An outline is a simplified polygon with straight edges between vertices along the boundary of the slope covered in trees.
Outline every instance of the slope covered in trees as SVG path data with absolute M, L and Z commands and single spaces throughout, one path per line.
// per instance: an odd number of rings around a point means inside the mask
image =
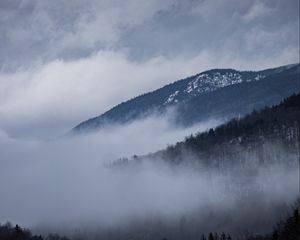
M 285 218 L 277 222 L 272 233 L 267 234 L 263 235 L 254 235 L 242 239 L 249 240 L 300 240 L 300 218 L 299 214 L 300 210 L 300 201 L 298 200 L 295 205 L 289 213 Z M 34 235 L 27 229 L 21 228 L 18 224 L 14 227 L 9 223 L 2 225 L 0 223 L 0 239 L 3 240 L 71 240 L 65 237 L 61 237 L 56 234 L 50 234 L 46 237 L 39 235 Z M 196 238 L 190 240 L 241 240 L 238 238 L 234 238 L 228 233 L 223 233 L 211 232 L 207 234 L 201 234 Z M 76 236 L 76 233 L 73 239 L 88 239 L 88 236 Z M 107 236 L 103 236 L 99 235 L 97 239 L 102 240 L 107 239 Z M 171 238 L 164 237 L 162 238 L 157 238 L 157 240 L 171 240 Z M 126 236 L 122 238 L 127 240 Z M 248 234 L 251 235 L 251 233 Z
M 212 192 L 217 194 L 213 196 L 220 201 L 218 206 L 207 206 L 199 212 L 195 211 L 195 215 L 190 215 L 186 218 L 188 223 L 183 228 L 184 232 L 169 231 L 176 234 L 165 235 L 167 239 L 195 239 L 200 238 L 200 233 L 204 233 L 203 239 L 220 239 L 221 234 L 215 235 L 215 231 L 219 233 L 223 231 L 231 234 L 232 239 L 287 239 L 287 234 L 293 231 L 294 221 L 289 220 L 286 227 L 281 226 L 274 234 L 274 238 L 272 234 L 265 234 L 272 231 L 276 223 L 285 214 L 288 204 L 292 203 L 299 195 L 299 146 L 300 94 L 295 94 L 283 100 L 279 105 L 255 111 L 242 118 L 235 118 L 226 123 L 208 131 L 188 137 L 183 141 L 171 146 L 164 150 L 143 156 L 135 156 L 131 159 L 123 158 L 112 165 L 119 169 L 136 169 L 136 166 L 153 163 L 163 167 L 167 166 L 175 170 L 186 169 L 194 169 L 189 175 L 200 174 L 208 187 L 200 195 L 207 197 Z M 232 208 L 220 208 L 227 203 L 233 203 Z M 290 229 L 287 233 L 284 229 Z M 218 183 L 217 179 L 222 179 Z M 210 219 L 205 221 L 201 219 Z M 218 194 L 222 192 L 222 196 Z
M 254 111 L 241 119 L 235 118 L 224 124 L 208 131 L 187 137 L 184 142 L 180 142 L 170 146 L 166 149 L 146 156 L 155 159 L 161 159 L 173 163 L 187 163 L 191 161 L 201 162 L 212 166 L 221 167 L 222 160 L 227 159 L 237 159 L 242 156 L 246 157 L 247 153 L 256 155 L 262 163 L 266 161 L 275 161 L 268 156 L 264 150 L 270 143 L 275 144 L 280 144 L 283 150 L 289 153 L 299 154 L 299 137 L 300 115 L 300 94 L 295 94 L 284 100 L 278 105 L 271 107 L 267 107 L 260 111 Z M 189 158 L 187 153 L 191 153 L 193 157 Z
M 277 222 L 276 226 L 274 226 L 274 232 L 263 236 L 254 236 L 249 238 L 248 240 L 299 240 L 300 238 L 300 218 L 299 214 L 300 208 L 300 200 L 298 200 L 292 210 L 286 218 L 282 220 Z
M 0 240 L 69 240 L 68 238 L 64 237 L 60 237 L 59 235 L 55 234 L 49 234 L 48 236 L 44 237 L 40 235 L 33 235 L 29 229 L 27 229 L 23 228 L 18 225 L 12 226 L 11 223 L 5 223 L 7 224 L 0 225 Z

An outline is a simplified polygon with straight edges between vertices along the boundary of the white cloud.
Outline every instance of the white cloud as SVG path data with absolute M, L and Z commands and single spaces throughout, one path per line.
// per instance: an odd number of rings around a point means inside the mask
M 10 134 L 26 131 L 31 132 L 35 129 L 46 129 L 55 134 L 63 132 L 83 120 L 104 112 L 116 104 L 174 81 L 207 69 L 226 67 L 241 69 L 260 69 L 299 61 L 299 40 L 296 29 L 298 25 L 285 20 L 285 13 L 280 18 L 283 24 L 275 28 L 269 28 L 265 22 L 245 27 L 245 21 L 236 22 L 247 16 L 266 16 L 270 17 L 263 2 L 230 1 L 229 3 L 221 1 L 190 1 L 183 3 L 176 0 L 159 1 L 155 0 L 143 2 L 135 0 L 124 1 L 118 0 L 89 1 L 76 0 L 71 2 L 66 0 L 45 1 L 24 0 L 11 2 L 3 2 L 0 17 L 0 37 L 4 47 L 0 49 L 0 63 L 4 70 L 0 71 L 0 127 Z M 158 31 L 154 34 L 147 32 L 140 36 L 142 42 L 133 36 L 130 47 L 126 47 L 123 37 L 126 32 L 129 36 L 132 31 L 141 31 L 145 26 Z M 141 61 L 131 55 L 134 48 L 138 52 L 144 51 L 157 35 L 162 36 L 153 46 L 154 50 Z M 174 31 L 174 25 L 179 23 L 197 26 L 186 31 Z M 20 66 L 9 73 L 4 71 L 7 65 Z M 170 45 L 171 57 L 162 50 Z M 196 39 L 191 47 L 192 52 L 187 54 L 191 39 Z M 168 43 L 165 39 L 175 38 L 174 42 Z M 168 27 L 173 28 L 168 36 Z M 203 24 L 203 18 L 210 24 Z M 176 38 L 178 33 L 185 36 Z M 225 20 L 220 25 L 220 18 Z M 73 57 L 67 58 L 68 53 Z M 248 6 L 252 6 L 248 11 Z
M 110 47 L 115 46 L 124 31 L 140 25 L 149 20 L 158 12 L 168 9 L 172 4 L 174 0 L 160 1 L 156 0 L 146 1 L 142 5 L 140 1 L 134 0 L 123 1 L 119 0 L 109 1 L 105 0 L 101 1 L 90 0 L 84 1 L 68 1 L 64 0 L 46 1 L 22 0 L 9 19 L 4 19 L 3 24 L 14 25 L 6 29 L 4 33 L 10 43 L 16 45 L 20 44 L 25 47 L 36 47 L 36 45 L 45 45 L 44 53 L 41 54 L 45 56 L 57 56 L 67 50 L 86 49 L 94 49 L 100 46 Z
M 228 210 L 236 218 L 241 212 L 243 222 L 249 214 L 246 207 L 240 208 L 241 204 L 251 206 L 251 212 L 255 216 L 261 209 L 271 214 L 283 201 L 290 202 L 296 198 L 298 173 L 296 168 L 283 167 L 272 162 L 272 168 L 265 162 L 265 168 L 261 166 L 256 176 L 251 175 L 250 182 L 248 175 L 235 170 L 234 166 L 223 172 L 207 171 L 202 168 L 191 169 L 178 167 L 171 168 L 163 164 L 157 164 L 145 163 L 132 168 L 111 170 L 106 168 L 103 164 L 123 156 L 131 156 L 135 154 L 141 154 L 163 148 L 170 142 L 181 140 L 185 136 L 196 131 L 203 130 L 215 123 L 209 122 L 187 129 L 172 129 L 165 120 L 157 118 L 149 118 L 141 121 L 113 128 L 107 128 L 95 134 L 60 139 L 55 141 L 31 141 L 10 138 L 5 134 L 0 133 L 0 186 L 1 192 L 0 221 L 10 221 L 27 226 L 33 226 L 39 224 L 58 227 L 63 223 L 67 223 L 64 233 L 71 228 L 96 225 L 116 227 L 125 225 L 136 218 L 143 220 L 157 215 L 178 221 L 181 216 L 198 216 L 205 226 L 210 226 L 204 223 L 206 218 L 202 214 L 211 214 L 212 210 L 221 214 Z M 264 147 L 265 151 L 271 154 L 278 154 L 279 147 L 271 144 Z M 247 198 L 240 198 L 239 193 L 247 181 Z M 251 158 L 245 152 L 252 170 L 252 163 L 259 162 L 255 157 Z M 186 153 L 186 158 L 193 160 L 193 155 Z M 252 199 L 256 199 L 258 204 L 254 207 Z M 286 154 L 281 153 L 276 157 L 282 156 L 286 160 Z M 290 157 L 296 161 L 297 157 L 291 153 Z M 269 215 L 265 214 L 266 220 L 273 219 Z M 239 159 L 232 159 L 229 163 Z M 220 219 L 216 218 L 217 224 Z M 229 222 L 234 225 L 235 221 Z
M 191 205 L 189 203 L 181 205 L 183 200 L 183 193 L 190 190 L 186 188 L 185 178 L 183 175 L 178 178 L 167 169 L 160 171 L 154 166 L 143 168 L 139 171 L 127 172 L 114 172 L 105 168 L 105 164 L 124 156 L 131 156 L 135 154 L 143 154 L 163 148 L 169 143 L 180 140 L 185 136 L 197 131 L 205 130 L 209 127 L 214 126 L 217 122 L 209 122 L 187 129 L 172 129 L 166 120 L 158 118 L 149 118 L 138 122 L 113 128 L 107 128 L 96 134 L 81 136 L 74 138 L 64 138 L 54 141 L 43 141 L 15 139 L 0 131 L 0 188 L 2 193 L 0 210 L 1 212 L 0 221 L 14 221 L 25 224 L 37 224 L 42 222 L 53 223 L 57 220 L 56 225 L 65 221 L 92 221 L 97 219 L 104 224 L 126 220 L 127 217 L 153 210 L 166 214 L 173 214 Z M 167 207 L 168 200 L 171 196 L 178 198 L 177 203 L 172 206 Z M 171 190 L 168 185 L 171 180 L 179 179 Z M 170 189 L 169 193 L 159 190 L 162 186 L 164 190 Z M 126 190 L 126 186 L 132 185 L 130 189 Z M 166 177 L 167 172 L 171 173 L 170 177 Z M 161 195 L 154 199 L 155 194 Z M 142 199 L 148 202 L 146 206 Z M 134 200 L 139 196 L 139 201 Z M 179 210 L 178 206 L 184 207 Z M 17 208 L 12 208 L 13 204 Z M 163 211 L 162 204 L 165 206 Z M 66 201 L 70 202 L 65 205 Z
M 190 44 L 193 51 L 203 51 L 209 47 L 217 48 L 219 44 L 216 38 L 220 37 L 226 41 L 239 29 L 250 30 L 258 24 L 262 24 L 267 28 L 274 29 L 275 26 L 280 28 L 283 26 L 295 29 L 294 24 L 298 15 L 295 11 L 295 1 L 291 0 L 285 5 L 278 1 L 267 2 L 259 1 L 241 1 L 233 0 L 224 2 L 219 0 L 213 1 L 188 1 L 168 0 L 164 1 L 152 0 L 147 1 L 129 0 L 125 1 L 117 0 L 110 1 L 104 0 L 99 1 L 91 0 L 84 1 L 80 0 L 70 1 L 64 0 L 42 1 L 31 0 L 9 1 L 5 0 L 2 4 L 0 19 L 0 30 L 2 43 L 5 47 L 1 49 L 0 63 L 3 68 L 8 65 L 17 66 L 23 66 L 38 59 L 50 61 L 59 58 L 74 58 L 86 56 L 93 52 L 103 50 L 124 48 L 129 44 L 131 48 L 129 51 L 135 51 L 135 46 L 142 52 L 143 46 L 149 46 L 147 42 L 152 42 L 151 37 L 161 36 L 159 42 L 155 42 L 145 57 L 152 56 L 165 51 L 169 52 L 183 54 Z M 168 43 L 168 37 L 177 39 L 182 42 L 174 42 Z M 139 32 L 142 34 L 137 36 L 131 32 Z M 174 33 L 174 27 L 178 27 L 178 31 Z M 234 44 L 240 45 L 234 38 Z M 181 27 L 187 24 L 183 31 Z M 285 42 L 290 44 L 289 39 Z M 295 34 L 291 39 L 295 39 Z
M 27 69 L 20 70 L 15 73 L 0 74 L 0 120 L 1 128 L 11 134 L 30 133 L 35 133 L 34 129 L 44 131 L 48 134 L 54 135 L 63 133 L 81 121 L 102 113 L 117 104 L 140 94 L 159 88 L 166 84 L 174 81 L 211 68 L 232 67 L 239 69 L 260 69 L 289 63 L 290 59 L 295 58 L 294 48 L 286 51 L 278 51 L 276 60 L 272 59 L 266 60 L 265 55 L 255 59 L 242 59 L 233 52 L 228 51 L 220 57 L 218 53 L 212 52 L 203 52 L 192 58 L 184 56 L 168 59 L 161 56 L 142 62 L 131 61 L 127 57 L 126 52 L 101 51 L 88 57 L 72 61 L 57 60 Z
M 256 1 L 251 7 L 249 10 L 243 17 L 246 21 L 250 21 L 258 18 L 262 16 L 265 17 L 272 13 L 274 13 L 274 9 L 271 8 L 265 4 L 261 1 Z
M 291 29 L 283 28 L 279 28 L 275 30 L 271 31 L 264 29 L 261 25 L 251 29 L 247 32 L 245 33 L 244 37 L 246 45 L 246 49 L 249 51 L 256 51 L 260 49 L 274 49 L 278 51 L 278 47 L 288 39 L 291 35 Z

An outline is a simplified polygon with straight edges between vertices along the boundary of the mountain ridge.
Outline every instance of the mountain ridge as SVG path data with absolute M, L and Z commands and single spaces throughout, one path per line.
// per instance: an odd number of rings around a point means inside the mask
M 145 93 L 117 105 L 102 114 L 82 122 L 72 129 L 72 133 L 86 132 L 101 128 L 107 124 L 120 124 L 135 120 L 150 115 L 154 112 L 161 114 L 163 114 L 171 107 L 183 109 L 187 102 L 190 103 L 194 101 L 197 102 L 196 99 L 208 93 L 209 94 L 224 88 L 251 82 L 258 82 L 269 78 L 272 76 L 276 78 L 276 76 L 285 73 L 290 75 L 291 69 L 296 69 L 293 77 L 294 81 L 289 82 L 291 88 L 295 88 L 296 92 L 298 89 L 297 83 L 299 72 L 299 63 L 298 63 L 257 71 L 240 71 L 233 69 L 213 69 L 202 72 L 183 79 L 178 80 L 153 91 Z M 271 103 L 276 103 L 294 92 L 287 91 L 287 93 L 281 94 L 279 99 L 271 101 Z M 198 116 L 196 121 L 201 118 L 204 119 L 208 117 L 203 113 L 197 113 L 203 117 Z M 180 121 L 178 122 L 191 124 L 194 121 Z M 177 116 L 184 115 L 179 110 Z M 279 89 L 285 84 L 281 81 Z M 273 90 L 270 95 L 276 95 Z M 280 77 L 285 78 L 285 76 Z

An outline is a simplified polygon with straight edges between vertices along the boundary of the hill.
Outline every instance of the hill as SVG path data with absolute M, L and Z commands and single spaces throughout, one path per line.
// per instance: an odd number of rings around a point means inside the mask
M 127 122 L 134 121 L 152 114 L 164 114 L 172 109 L 175 115 L 171 124 L 180 124 L 184 126 L 188 126 L 203 120 L 214 118 L 228 119 L 251 112 L 254 109 L 260 109 L 266 106 L 279 103 L 281 99 L 299 91 L 299 82 L 300 64 L 294 64 L 261 71 L 239 71 L 232 69 L 216 69 L 203 72 L 165 86 L 155 91 L 147 93 L 120 104 L 98 116 L 82 122 L 72 129 L 73 133 L 83 133 L 96 130 L 106 126 L 108 124 L 122 124 Z

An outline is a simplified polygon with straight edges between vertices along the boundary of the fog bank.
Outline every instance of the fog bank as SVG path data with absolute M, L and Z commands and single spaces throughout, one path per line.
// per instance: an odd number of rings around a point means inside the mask
M 162 232 L 172 229 L 181 229 L 177 226 L 186 222 L 191 231 L 200 227 L 202 232 L 219 230 L 236 231 L 241 222 L 245 224 L 242 228 L 269 230 L 288 204 L 292 203 L 298 195 L 298 169 L 295 165 L 286 166 L 283 161 L 259 168 L 251 178 L 242 171 L 218 171 L 213 169 L 185 167 L 172 167 L 165 163 L 148 161 L 126 168 L 109 168 L 106 164 L 120 157 L 151 152 L 183 139 L 184 136 L 206 129 L 217 124 L 216 121 L 207 122 L 188 129 L 170 128 L 165 120 L 156 118 L 148 118 L 131 124 L 104 129 L 95 134 L 86 135 L 49 141 L 13 139 L 2 132 L 0 136 L 0 187 L 1 191 L 0 222 L 10 221 L 32 227 L 44 231 L 48 230 L 70 234 L 79 229 L 90 229 L 90 232 L 111 229 L 118 229 L 115 234 L 127 232 L 131 229 L 142 229 L 146 226 L 151 226 L 158 231 L 159 221 L 166 225 Z M 296 162 L 297 155 L 291 156 Z M 264 215 L 257 221 L 262 211 Z M 279 152 L 270 152 L 270 156 Z M 194 157 L 187 153 L 187 158 Z

